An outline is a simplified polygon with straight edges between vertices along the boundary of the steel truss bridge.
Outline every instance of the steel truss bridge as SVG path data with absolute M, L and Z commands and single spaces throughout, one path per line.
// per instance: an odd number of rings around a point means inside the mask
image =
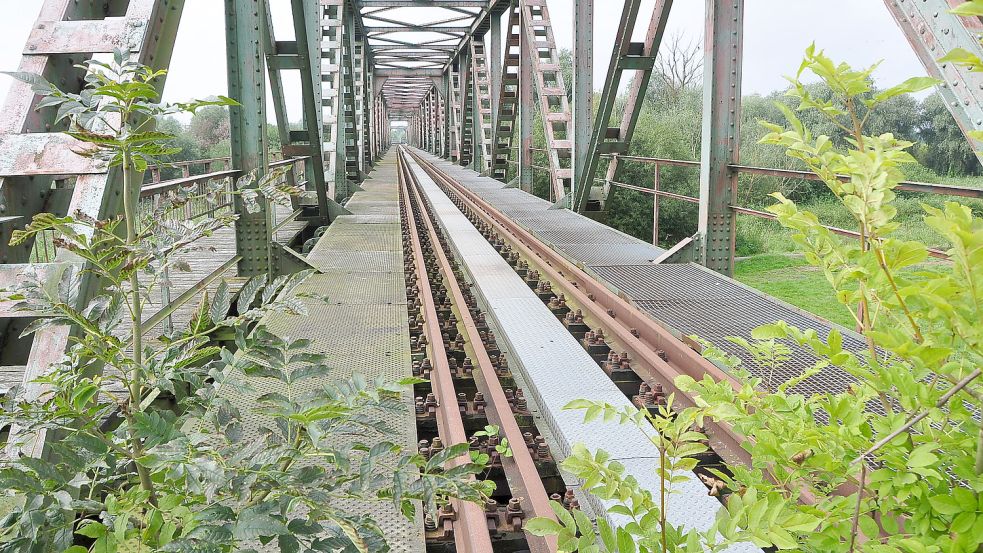
M 328 305 L 312 306 L 312 321 L 269 320 L 270 329 L 310 341 L 350 370 L 396 378 L 413 374 L 429 379 L 410 393 L 397 440 L 426 454 L 466 438 L 487 423 L 499 425 L 516 455 L 493 460 L 499 488 L 489 505 L 451 504 L 434 518 L 409 522 L 383 510 L 376 512 L 398 551 L 556 551 L 555 543 L 523 533 L 522 520 L 550 514 L 549 497 L 604 517 L 604 505 L 565 480 L 555 467 L 577 442 L 608 450 L 642 483 L 651 481 L 658 454 L 636 430 L 595 423 L 586 426 L 561 406 L 578 396 L 652 408 L 674 390 L 674 376 L 733 378 L 698 355 L 692 334 L 717 342 L 778 318 L 828 334 L 831 324 L 741 285 L 727 277 L 733 269 L 736 216 L 768 216 L 734 203 L 741 172 L 811 178 L 806 174 L 740 165 L 741 78 L 744 0 L 706 0 L 703 137 L 699 162 L 631 157 L 631 142 L 673 1 L 660 0 L 643 12 L 641 0 L 614 2 L 622 14 L 605 81 L 592 83 L 593 12 L 611 6 L 590 0 L 276 0 L 290 8 L 294 38 L 284 41 L 274 34 L 269 0 L 225 0 L 229 95 L 242 104 L 231 109 L 231 158 L 180 164 L 182 177 L 166 180 L 153 168 L 139 200 L 150 207 L 170 191 L 284 165 L 307 192 L 289 208 L 249 214 L 231 193 L 219 208 L 240 213 L 234 228 L 210 238 L 207 256 L 190 256 L 191 272 L 167 279 L 147 317 L 148 336 L 188 321 L 197 296 L 224 280 L 234 288 L 251 275 L 315 269 L 304 288 L 332 299 Z M 81 306 L 97 291 L 78 259 L 41 241 L 10 247 L 9 236 L 38 213 L 79 213 L 102 220 L 121 211 L 122 174 L 72 152 L 75 144 L 27 84 L 14 83 L 0 113 L 0 287 L 27 278 L 79 281 Z M 71 93 L 81 90 L 84 74 L 76 64 L 120 47 L 155 70 L 168 68 L 185 1 L 181 0 L 46 0 L 24 48 L 19 70 L 39 74 Z M 949 14 L 953 0 L 884 0 L 929 75 L 945 81 L 939 90 L 963 131 L 983 130 L 983 76 L 935 60 L 957 46 L 983 56 L 979 43 L 980 21 Z M 613 185 L 699 204 L 699 233 L 667 250 L 620 233 L 582 214 Z M 28 339 L 19 334 L 35 317 L 0 303 L 0 388 L 23 383 L 29 396 L 39 391 L 30 383 L 61 357 L 75 328 L 50 326 Z M 567 96 L 549 9 L 573 9 L 574 75 L 572 100 Z M 708 525 L 719 505 L 694 478 L 670 518 L 678 524 Z M 706 428 L 713 449 L 700 467 L 749 461 L 729 427 Z M 658 171 L 667 165 L 699 168 L 699 196 L 691 198 L 658 189 Z M 842 389 L 850 379 L 834 366 L 798 385 L 806 393 Z M 653 164 L 655 185 L 618 182 L 619 166 L 628 160 Z M 980 198 L 979 190 L 911 182 L 902 190 Z M 548 171 L 552 202 L 530 195 L 534 170 Z M 798 349 L 779 379 L 795 377 L 815 360 Z M 409 146 L 389 147 L 392 121 L 407 122 Z M 300 74 L 302 98 L 286 98 L 281 84 L 288 73 Z M 266 130 L 269 111 L 276 120 L 282 150 L 270 153 Z M 300 101 L 303 128 L 290 128 L 286 105 Z M 537 112 L 546 144 L 532 143 Z M 191 219 L 208 213 L 190 207 L 184 216 Z M 857 337 L 847 334 L 847 347 L 863 347 Z M 544 167 L 533 166 L 536 152 L 547 159 Z M 645 31 L 641 42 L 631 39 L 637 26 Z M 592 112 L 594 90 L 600 90 L 597 113 Z M 626 85 L 624 107 L 614 107 Z

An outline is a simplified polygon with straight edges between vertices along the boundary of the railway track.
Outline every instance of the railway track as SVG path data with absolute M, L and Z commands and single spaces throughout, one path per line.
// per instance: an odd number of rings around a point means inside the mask
M 709 374 L 714 380 L 730 382 L 737 390 L 740 386 L 735 379 L 661 327 L 645 314 L 531 234 L 491 205 L 444 173 L 419 155 L 413 155 L 414 159 L 443 189 L 488 239 L 497 243 L 505 255 L 513 255 L 514 263 L 522 263 L 527 274 L 532 271 L 544 298 L 555 297 L 568 309 L 564 322 L 585 347 L 606 356 L 598 359 L 600 366 L 628 393 L 632 384 L 639 386 L 630 397 L 638 407 L 655 407 L 668 393 L 675 393 L 677 402 L 685 407 L 695 405 L 694 398 L 675 386 L 677 376 L 686 375 L 698 380 Z M 746 439 L 729 425 L 710 422 L 704 430 L 714 451 L 727 463 L 750 464 L 750 456 L 740 444 Z
M 554 499 L 562 499 L 563 484 L 542 437 L 531 421 L 521 389 L 517 389 L 492 334 L 447 249 L 442 233 L 430 216 L 401 154 L 399 160 L 399 179 L 411 338 L 415 355 L 414 372 L 430 381 L 417 387 L 416 410 L 420 437 L 420 451 L 426 455 L 454 443 L 471 442 L 473 451 L 490 455 L 490 477 L 496 481 L 497 491 L 485 506 L 459 502 L 444 508 L 435 520 L 426 520 L 428 551 L 455 551 L 479 553 L 506 551 L 556 552 L 556 540 L 527 534 L 521 529 L 527 517 L 554 517 L 546 487 L 549 483 Z M 500 429 L 491 436 L 472 437 L 488 424 Z M 467 462 L 462 457 L 449 464 Z M 506 451 L 503 456 L 495 446 Z
M 483 340 L 475 318 L 494 328 L 503 344 L 492 343 L 499 365 L 508 359 L 510 368 L 518 369 L 527 387 L 525 396 L 535 404 L 541 424 L 547 424 L 557 458 L 568 456 L 574 443 L 583 442 L 590 449 L 604 449 L 628 466 L 627 471 L 645 486 L 653 486 L 659 453 L 639 429 L 609 425 L 584 425 L 580 414 L 562 409 L 572 399 L 587 397 L 624 405 L 630 402 L 640 408 L 656 409 L 674 389 L 673 380 L 680 373 L 700 378 L 707 373 L 729 380 L 729 376 L 669 335 L 663 335 L 648 318 L 531 236 L 508 224 L 508 218 L 480 202 L 462 186 L 407 148 L 400 151 L 401 176 L 412 219 L 405 223 L 418 230 L 431 255 L 424 260 L 433 268 L 429 280 L 449 275 L 434 302 L 468 306 L 473 317 L 463 316 L 451 308 L 464 331 L 452 341 L 467 340 L 467 344 L 494 342 L 490 329 Z M 670 518 L 676 516 L 674 523 L 708 528 L 721 505 L 694 475 Z M 540 488 L 520 455 L 504 464 L 511 494 L 524 493 L 524 515 L 549 514 Z M 706 429 L 715 452 L 705 455 L 697 472 L 709 476 L 708 467 L 725 469 L 728 462 L 748 462 L 738 436 L 727 426 Z M 490 422 L 503 427 L 503 435 L 513 444 L 518 433 L 501 409 L 485 407 Z M 607 511 L 610 504 L 587 495 L 593 513 L 616 524 L 623 522 Z M 479 352 L 477 374 L 491 374 Z M 538 544 L 530 540 L 530 550 L 552 550 L 553 544 Z M 482 391 L 497 407 L 503 397 Z M 734 551 L 756 551 L 741 544 Z M 488 312 L 488 316 L 477 311 L 478 304 Z M 442 338 L 448 342 L 452 333 L 444 332 Z M 533 320 L 535 328 L 523 326 Z

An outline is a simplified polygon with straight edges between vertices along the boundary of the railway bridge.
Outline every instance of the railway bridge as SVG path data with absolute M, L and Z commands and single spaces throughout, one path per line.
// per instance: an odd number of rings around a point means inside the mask
M 499 488 L 487 505 L 461 504 L 453 516 L 413 521 L 379 509 L 381 523 L 398 551 L 555 551 L 556 544 L 522 531 L 523 520 L 551 514 L 550 497 L 598 517 L 615 517 L 556 467 L 578 442 L 610 452 L 636 480 L 653 488 L 659 450 L 635 427 L 583 422 L 580 414 L 561 409 L 573 399 L 588 398 L 620 406 L 655 407 L 673 392 L 680 406 L 694 401 L 673 383 L 679 374 L 733 381 L 732 374 L 702 357 L 694 335 L 727 347 L 726 336 L 747 336 L 759 325 L 782 319 L 826 337 L 835 325 L 732 280 L 736 218 L 771 216 L 735 203 L 739 174 L 752 173 L 811 179 L 808 174 L 742 165 L 739 151 L 744 0 L 706 0 L 703 138 L 699 160 L 658 159 L 632 155 L 631 143 L 673 2 L 548 0 L 225 0 L 225 20 L 213 22 L 226 33 L 232 142 L 230 158 L 178 164 L 181 177 L 162 180 L 160 167 L 147 170 L 139 201 L 146 209 L 173 191 L 223 182 L 229 193 L 218 207 L 187 206 L 188 221 L 217 211 L 241 214 L 235 225 L 207 237 L 202 254 L 188 256 L 190 271 L 169 276 L 149 300 L 143 330 L 149 338 L 192 320 L 199 297 L 224 285 L 235 294 L 249 276 L 314 270 L 298 290 L 328 298 L 302 320 L 272 318 L 271 330 L 302 339 L 350 373 L 393 379 L 415 376 L 427 379 L 406 396 L 406 412 L 395 424 L 399 444 L 428 451 L 465 440 L 488 423 L 500 427 L 515 455 L 500 459 Z M 122 172 L 76 154 L 74 143 L 28 83 L 11 87 L 0 116 L 0 287 L 33 277 L 53 283 L 72 273 L 84 293 L 95 285 L 73 253 L 41 238 L 9 246 L 11 235 L 41 212 L 108 218 L 121 211 Z M 17 70 L 39 74 L 71 93 L 85 85 L 81 61 L 124 48 L 133 59 L 156 69 L 168 69 L 185 0 L 45 0 Z M 963 131 L 983 131 L 983 76 L 936 59 L 957 46 L 979 54 L 980 20 L 950 14 L 947 0 L 884 0 L 929 75 L 945 81 L 940 91 Z M 625 187 L 655 196 L 699 204 L 698 233 L 667 248 L 627 235 L 597 220 L 611 187 Z M 71 342 L 72 328 L 55 324 L 23 338 L 34 317 L 0 303 L 1 391 L 30 384 L 61 358 Z M 250 214 L 233 195 L 232 182 L 248 172 L 280 169 L 304 191 L 291 205 Z M 708 528 L 721 505 L 695 477 L 683 485 L 668 519 L 678 524 Z M 593 83 L 593 19 L 597 9 L 619 9 L 621 17 L 605 81 Z M 711 448 L 700 467 L 721 467 L 750 460 L 733 428 L 715 424 L 705 428 Z M 573 83 L 564 82 L 550 11 L 573 10 Z M 660 167 L 689 166 L 699 170 L 699 195 L 690 198 L 658 189 Z M 832 366 L 796 385 L 803 392 L 842 391 L 852 380 Z M 913 193 L 981 197 L 977 189 L 909 182 L 900 187 Z M 293 33 L 288 41 L 275 35 L 270 15 L 273 3 L 289 4 Z M 797 376 L 816 361 L 810 352 L 796 347 L 780 375 L 781 382 Z M 630 162 L 652 166 L 655 182 L 620 183 L 619 168 Z M 275 120 L 282 148 L 271 153 L 266 132 L 267 118 Z M 288 75 L 300 75 L 300 98 L 287 98 L 283 84 Z M 734 347 L 752 374 L 766 376 L 753 357 Z M 864 349 L 863 339 L 844 328 L 845 348 Z M 545 198 L 531 194 L 536 175 L 549 179 Z M 287 120 L 287 103 L 303 107 L 300 126 Z M 406 144 L 391 144 L 391 128 L 405 128 Z M 760 551 L 749 544 L 733 551 Z

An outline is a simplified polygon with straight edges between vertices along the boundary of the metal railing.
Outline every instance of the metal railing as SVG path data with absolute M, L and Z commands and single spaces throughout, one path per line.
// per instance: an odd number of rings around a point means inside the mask
M 235 181 L 243 174 L 239 169 L 227 169 L 194 175 L 186 174 L 179 178 L 145 184 L 140 190 L 139 210 L 141 221 L 153 214 L 164 217 L 169 220 L 194 220 L 205 216 L 231 213 L 234 208 Z M 172 289 L 166 266 L 159 281 L 162 309 L 149 320 L 153 323 L 145 326 L 148 331 L 161 322 L 166 333 L 173 329 L 172 313 L 204 287 L 223 274 L 239 260 L 239 255 L 234 257 L 172 300 Z M 54 263 L 57 254 L 54 232 L 47 232 L 37 238 L 32 250 L 31 263 Z M 308 157 L 297 157 L 279 160 L 270 163 L 270 169 L 287 165 L 291 168 L 285 179 L 295 182 L 303 189 L 306 185 L 304 162 Z M 281 225 L 299 215 L 300 209 L 277 223 L 277 210 L 273 208 L 271 215 L 271 229 L 269 239 Z M 180 191 L 187 201 L 177 203 L 174 209 L 160 210 L 165 203 L 170 201 L 169 196 Z M 186 173 L 190 173 L 190 167 L 197 164 L 208 167 L 212 162 L 224 160 L 219 159 L 199 160 L 185 163 Z
M 658 198 L 662 197 L 699 204 L 699 198 L 666 191 L 660 189 L 661 168 L 665 166 L 699 168 L 701 163 L 697 161 L 613 154 L 601 154 L 603 158 L 618 158 L 622 161 L 631 161 L 654 165 L 653 184 L 651 188 L 598 178 L 594 182 L 653 195 L 653 243 L 657 243 L 659 227 L 658 219 L 659 203 Z M 913 181 L 903 181 L 897 186 L 897 190 L 926 194 L 979 198 L 983 198 L 983 189 Z M 817 174 L 806 171 L 769 168 L 733 164 L 728 166 L 731 171 L 739 173 L 815 181 L 823 180 Z M 736 213 L 774 221 L 777 217 L 771 213 L 743 206 L 731 205 L 729 207 Z M 827 225 L 821 225 L 828 230 L 839 235 L 860 239 L 860 233 L 846 229 Z M 948 259 L 948 255 L 939 249 L 927 248 L 930 256 L 942 259 Z M 847 175 L 837 175 L 844 180 L 849 179 Z

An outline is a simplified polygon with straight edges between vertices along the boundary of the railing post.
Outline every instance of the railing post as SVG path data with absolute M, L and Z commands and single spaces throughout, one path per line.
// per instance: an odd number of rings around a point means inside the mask
M 519 100 L 518 104 L 519 118 L 519 144 L 518 157 L 519 184 L 521 189 L 533 193 L 532 146 L 533 106 L 533 73 L 530 57 L 532 53 L 529 48 L 528 42 L 525 38 L 528 32 L 525 17 L 520 17 L 520 44 L 519 67 Z
M 660 177 L 660 166 L 657 162 L 654 166 L 653 187 L 653 237 L 652 244 L 658 246 L 659 242 L 659 199 Z

